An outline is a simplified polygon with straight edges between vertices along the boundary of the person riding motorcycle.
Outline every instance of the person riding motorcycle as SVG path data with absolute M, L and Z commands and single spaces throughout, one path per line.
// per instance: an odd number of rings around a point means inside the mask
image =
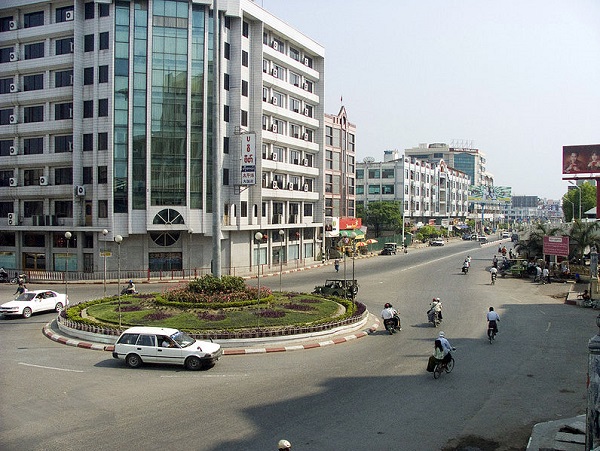
M 443 317 L 442 316 L 442 304 L 440 298 L 433 298 L 431 303 L 430 304 L 429 309 L 427 312 L 429 322 L 434 322 L 435 318 L 436 313 L 440 321 L 442 321 Z
M 128 285 L 125 289 L 125 292 L 128 294 L 135 294 L 136 292 L 136 288 L 134 282 L 133 284 L 133 280 L 129 280 Z
M 470 260 L 468 256 L 464 261 L 463 263 L 462 270 L 463 273 L 467 273 L 470 266 Z
M 490 336 L 492 329 L 497 335 L 498 331 L 498 327 L 496 323 L 500 321 L 499 315 L 495 312 L 493 307 L 489 307 L 489 310 L 486 317 L 487 318 L 488 326 L 488 332 L 487 330 L 488 337 Z
M 495 282 L 496 278 L 497 278 L 498 270 L 496 267 L 492 267 L 490 270 L 491 278 L 492 283 Z
M 386 320 L 389 321 L 393 321 L 394 329 L 401 330 L 401 325 L 399 315 L 396 309 L 394 309 L 391 303 L 386 303 L 381 313 L 381 315 L 385 325 Z

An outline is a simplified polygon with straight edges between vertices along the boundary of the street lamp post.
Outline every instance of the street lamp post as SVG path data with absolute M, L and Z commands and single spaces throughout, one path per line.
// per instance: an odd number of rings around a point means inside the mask
M 260 242 L 264 235 L 260 232 L 256 232 L 254 236 L 257 243 L 256 259 L 257 261 L 257 288 L 258 286 L 257 295 L 257 305 L 260 305 Z M 260 316 L 257 313 L 257 324 L 259 328 Z
M 106 237 L 108 233 L 108 229 L 104 229 L 103 228 L 102 233 L 104 237 L 103 264 L 104 268 L 103 269 L 103 297 L 106 298 L 106 246 Z
M 581 222 L 582 218 L 582 193 L 581 186 L 577 185 L 575 182 L 571 181 L 569 181 L 569 183 L 579 190 L 579 219 Z
M 188 232 L 189 234 L 189 240 L 188 259 L 188 268 L 191 280 L 192 276 L 191 256 L 193 248 L 192 247 L 193 229 L 190 228 Z
M 119 327 L 120 329 L 122 325 L 121 302 L 121 297 L 120 282 L 121 272 L 120 253 L 121 255 L 120 248 L 123 238 L 121 235 L 115 235 L 114 240 L 118 246 L 118 303 L 119 323 Z
M 72 236 L 71 232 L 67 231 L 64 235 L 66 240 L 67 248 L 67 254 L 65 264 L 65 294 L 68 299 L 68 272 L 69 252 L 69 248 L 70 240 Z
M 279 280 L 280 290 L 280 294 L 282 291 L 282 269 L 283 261 L 284 241 L 284 234 L 285 234 L 284 230 L 280 229 L 278 233 L 279 233 L 280 239 L 280 248 L 279 252 L 280 268 Z
M 353 302 L 355 298 L 355 290 L 354 286 L 355 274 L 355 267 L 356 245 L 356 241 L 355 239 L 357 235 L 355 231 L 351 233 L 352 241 L 352 273 L 351 298 Z

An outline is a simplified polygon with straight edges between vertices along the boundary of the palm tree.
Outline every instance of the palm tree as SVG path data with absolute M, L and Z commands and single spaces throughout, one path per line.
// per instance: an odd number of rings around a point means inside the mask
M 576 220 L 573 225 L 570 232 L 570 245 L 572 256 L 582 259 L 587 247 L 596 246 L 597 249 L 600 249 L 600 235 L 598 232 L 600 229 L 600 224 L 597 222 L 583 222 L 580 220 Z
M 519 253 L 524 255 L 527 259 L 541 257 L 543 256 L 543 236 L 562 236 L 562 229 L 559 227 L 551 227 L 550 225 L 543 223 L 539 223 L 534 226 L 529 235 L 528 239 L 518 241 L 514 247 Z

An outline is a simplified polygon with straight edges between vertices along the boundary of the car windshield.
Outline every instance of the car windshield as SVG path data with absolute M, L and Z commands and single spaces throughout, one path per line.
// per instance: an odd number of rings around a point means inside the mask
M 17 298 L 16 296 L 15 301 L 27 302 L 31 300 L 35 297 L 36 293 L 30 292 L 23 292 L 25 293 L 21 293 Z
M 171 337 L 174 341 L 178 343 L 181 347 L 186 347 L 191 345 L 195 343 L 195 339 L 194 339 L 185 333 L 180 331 L 179 331 L 174 334 Z

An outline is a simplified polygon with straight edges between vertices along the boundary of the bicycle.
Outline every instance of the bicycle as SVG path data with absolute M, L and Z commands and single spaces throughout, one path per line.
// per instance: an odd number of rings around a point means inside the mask
M 441 361 L 437 363 L 434 369 L 433 374 L 434 379 L 438 379 L 444 371 L 447 373 L 449 373 L 453 371 L 455 360 L 451 357 L 450 362 L 449 360 L 446 364 Z
M 496 333 L 496 329 L 493 327 L 489 327 L 487 332 L 490 345 L 495 339 Z

